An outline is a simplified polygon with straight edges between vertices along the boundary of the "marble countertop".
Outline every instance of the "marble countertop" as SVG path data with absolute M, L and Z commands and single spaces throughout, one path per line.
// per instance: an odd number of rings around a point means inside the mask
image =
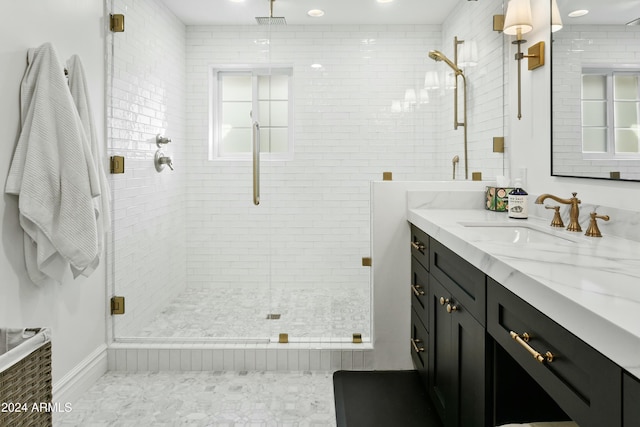
M 430 209 L 417 207 L 408 209 L 408 220 L 542 312 L 635 376 L 640 379 L 640 242 L 607 235 L 602 238 L 585 237 L 584 232 L 578 233 L 550 227 L 550 220 L 531 217 L 525 220 L 509 219 L 506 214 L 477 209 Z M 523 226 L 551 233 L 559 238 L 535 233 L 527 243 L 527 229 L 520 229 L 520 239 L 493 238 L 492 233 L 504 225 Z M 487 224 L 492 228 L 469 226 L 463 224 L 472 225 Z

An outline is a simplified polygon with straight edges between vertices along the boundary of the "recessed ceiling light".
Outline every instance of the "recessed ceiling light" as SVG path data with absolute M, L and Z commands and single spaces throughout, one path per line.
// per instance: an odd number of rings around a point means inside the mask
M 326 13 L 322 10 L 318 9 L 312 9 L 307 12 L 309 16 L 314 17 L 321 17 Z
M 395 1 L 393 0 L 377 0 L 378 3 L 389 3 Z
M 232 2 L 239 3 L 244 2 L 244 0 L 229 0 Z
M 589 13 L 589 10 L 576 10 L 569 13 L 568 16 L 573 18 L 576 17 L 580 17 L 585 15 Z

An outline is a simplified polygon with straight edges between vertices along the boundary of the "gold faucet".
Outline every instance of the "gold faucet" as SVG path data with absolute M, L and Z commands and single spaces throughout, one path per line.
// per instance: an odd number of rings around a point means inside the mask
M 566 230 L 576 232 L 581 232 L 582 230 L 578 221 L 579 213 L 579 209 L 578 205 L 582 202 L 576 197 L 577 193 L 572 193 L 573 197 L 569 199 L 562 199 L 556 196 L 549 194 L 543 194 L 538 197 L 535 201 L 536 204 L 542 204 L 546 198 L 550 198 L 561 204 L 571 204 L 570 213 L 570 221 Z

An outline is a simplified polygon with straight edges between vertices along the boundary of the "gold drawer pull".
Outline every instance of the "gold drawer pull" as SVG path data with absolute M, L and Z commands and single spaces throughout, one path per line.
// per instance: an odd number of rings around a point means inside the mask
M 421 251 L 424 251 L 425 247 L 426 246 L 422 243 L 418 241 L 413 241 L 412 240 L 411 245 L 414 249 Z
M 418 339 L 413 339 L 412 337 L 411 342 L 412 346 L 415 352 L 418 353 L 423 352 L 425 351 L 424 347 L 417 345 L 422 343 L 422 340 Z
M 418 297 L 425 295 L 425 293 L 423 290 L 422 286 L 418 285 L 413 285 L 412 283 L 411 287 L 414 294 Z
M 515 331 L 510 331 L 510 336 L 523 347 L 540 363 L 544 363 L 545 361 L 550 363 L 554 361 L 554 356 L 549 350 L 543 355 L 530 346 L 528 343 L 530 336 L 527 332 L 523 333 L 522 336 L 518 335 Z

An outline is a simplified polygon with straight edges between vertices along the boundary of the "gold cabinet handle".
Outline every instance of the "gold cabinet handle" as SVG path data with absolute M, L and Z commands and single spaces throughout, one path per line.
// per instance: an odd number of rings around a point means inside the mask
M 543 355 L 530 346 L 528 343 L 530 339 L 530 335 L 526 332 L 520 335 L 513 331 L 510 331 L 510 336 L 523 347 L 540 363 L 544 363 L 545 361 L 550 363 L 554 361 L 554 356 L 549 350 Z
M 411 338 L 411 343 L 413 348 L 416 353 L 424 352 L 425 351 L 424 347 L 417 345 L 422 343 L 422 340 L 418 339 L 415 339 Z
M 451 314 L 452 313 L 458 310 L 458 307 L 449 303 L 448 305 L 447 303 L 447 309 L 446 307 L 447 312 Z
M 412 240 L 411 245 L 414 249 L 421 251 L 424 251 L 425 247 L 426 246 L 422 243 L 418 241 L 413 241 Z
M 439 301 L 440 305 L 444 306 L 444 305 L 449 303 L 451 301 L 448 298 L 440 297 Z
M 411 287 L 414 294 L 418 297 L 425 295 L 425 293 L 422 286 L 415 284 L 417 285 L 412 284 Z

